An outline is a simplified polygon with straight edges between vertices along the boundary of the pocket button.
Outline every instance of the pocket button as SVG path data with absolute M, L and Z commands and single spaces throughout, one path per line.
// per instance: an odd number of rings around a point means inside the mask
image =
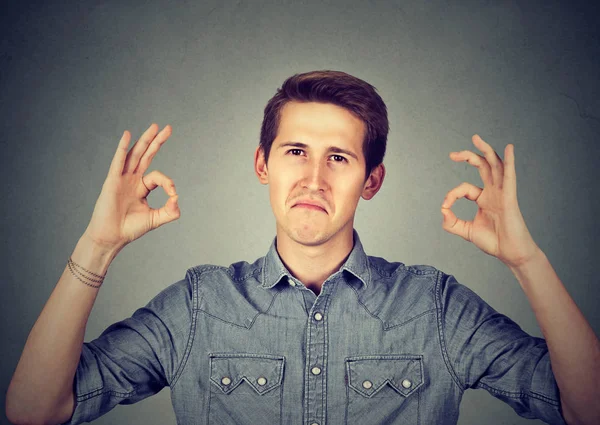
M 230 385 L 231 383 L 231 379 L 228 377 L 224 377 L 221 379 L 221 383 L 224 385 Z
M 410 380 L 406 379 L 405 378 L 402 382 L 402 385 L 403 387 L 408 389 L 409 388 L 412 386 L 412 382 Z
M 368 380 L 365 380 L 362 384 L 363 388 L 368 389 L 370 389 L 372 386 L 372 382 Z
M 266 378 L 262 377 L 259 377 L 257 381 L 258 385 L 263 386 L 267 383 L 267 382 Z

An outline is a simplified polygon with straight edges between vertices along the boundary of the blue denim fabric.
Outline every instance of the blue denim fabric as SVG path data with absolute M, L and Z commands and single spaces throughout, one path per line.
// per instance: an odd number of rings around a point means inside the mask
M 274 239 L 267 255 L 251 263 L 239 262 L 227 267 L 204 265 L 188 269 L 185 278 L 167 288 L 129 318 L 110 326 L 99 338 L 84 345 L 75 380 L 76 408 L 70 424 L 93 420 L 119 404 L 132 404 L 169 386 L 178 424 L 296 424 L 300 425 L 383 424 L 456 424 L 463 392 L 470 388 L 482 388 L 509 404 L 520 416 L 540 419 L 551 424 L 563 424 L 559 395 L 545 340 L 528 335 L 513 321 L 493 309 L 473 292 L 452 277 L 428 265 L 409 266 L 366 255 L 355 230 L 354 247 L 343 266 L 326 280 L 318 297 L 290 274 L 278 256 Z

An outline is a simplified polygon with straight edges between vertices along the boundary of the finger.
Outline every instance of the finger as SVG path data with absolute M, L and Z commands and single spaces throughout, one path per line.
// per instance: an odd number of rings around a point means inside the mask
M 466 240 L 471 242 L 471 236 L 472 222 L 468 222 L 464 220 L 457 218 L 455 214 L 449 209 L 442 208 L 441 211 L 443 215 L 442 228 L 449 233 L 454 234 L 460 236 Z
M 134 172 L 137 172 L 141 174 L 145 173 L 145 172 L 151 164 L 152 160 L 164 142 L 170 137 L 172 133 L 172 129 L 170 125 L 166 125 L 161 132 L 156 135 L 141 158 L 138 167 Z
M 180 217 L 180 210 L 177 202 L 178 196 L 174 196 L 169 198 L 163 207 L 156 209 L 152 210 L 153 218 L 152 217 L 153 228 L 161 227 L 162 225 L 175 220 Z
M 492 147 L 482 139 L 479 135 L 475 134 L 472 138 L 473 143 L 479 150 L 483 152 L 487 161 L 490 165 L 493 183 L 491 184 L 498 186 L 502 188 L 503 183 L 504 167 L 503 163 L 501 159 Z
M 459 162 L 466 162 L 478 168 L 480 176 L 482 180 L 484 186 L 492 185 L 493 184 L 490 167 L 489 163 L 481 156 L 470 151 L 463 151 L 459 152 L 450 152 L 450 159 Z
M 445 197 L 441 208 L 447 209 L 451 208 L 457 199 L 464 198 L 476 202 L 483 191 L 484 190 L 472 184 L 467 182 L 463 182 L 458 186 L 448 192 Z
M 442 205 L 441 211 L 443 215 L 443 221 L 442 225 L 443 229 L 450 233 L 458 235 L 462 237 L 467 241 L 471 241 L 471 236 L 472 222 L 470 222 L 457 218 L 450 208 L 454 204 L 456 200 L 464 197 L 472 201 L 476 201 L 484 190 L 467 182 L 463 182 L 458 186 L 448 192 Z
M 146 175 L 142 177 L 142 182 L 150 192 L 161 185 L 167 194 L 172 197 L 177 195 L 175 186 L 173 180 L 168 177 L 164 174 L 157 170 L 153 170 L 153 171 Z
M 148 146 L 156 135 L 158 128 L 157 124 L 153 123 L 142 135 L 138 141 L 134 145 L 127 155 L 126 163 L 124 172 L 129 173 L 133 172 L 137 167 L 139 160 L 142 155 L 146 150 Z
M 108 174 L 118 177 L 122 174 L 125 161 L 127 155 L 128 147 L 131 137 L 129 131 L 125 130 L 120 140 L 115 154 L 112 159 Z
M 504 188 L 507 198 L 510 202 L 515 202 L 517 197 L 516 168 L 515 170 L 514 144 L 508 144 L 505 149 L 504 158 L 505 158 L 504 181 L 503 179 Z

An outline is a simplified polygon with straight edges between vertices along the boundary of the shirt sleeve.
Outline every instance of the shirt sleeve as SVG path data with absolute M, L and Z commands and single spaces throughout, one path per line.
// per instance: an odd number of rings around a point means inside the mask
M 445 355 L 450 371 L 463 389 L 484 389 L 494 396 L 510 405 L 518 415 L 530 419 L 539 419 L 549 424 L 566 425 L 562 414 L 559 391 L 551 366 L 547 345 L 544 339 L 532 336 L 523 331 L 514 321 L 496 311 L 471 290 L 458 282 L 453 276 L 442 274 L 436 294 L 442 343 L 445 347 Z
M 191 283 L 184 279 L 169 286 L 150 301 L 146 306 L 135 311 L 131 317 L 110 326 L 96 339 L 84 344 L 74 380 L 75 408 L 71 418 L 66 424 L 72 425 L 91 421 L 108 412 L 118 404 L 131 404 L 157 393 L 165 386 L 172 385 L 177 378 L 178 370 L 182 363 L 190 336 L 192 308 L 192 296 Z

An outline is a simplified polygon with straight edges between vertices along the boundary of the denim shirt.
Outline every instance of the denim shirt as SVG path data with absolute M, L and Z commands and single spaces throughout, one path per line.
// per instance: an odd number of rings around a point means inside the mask
M 354 230 L 354 247 L 342 267 L 325 281 L 318 296 L 291 275 L 278 256 L 275 238 L 266 256 L 252 263 L 238 262 L 227 267 L 203 265 L 188 269 L 185 278 L 168 287 L 130 317 L 107 328 L 98 339 L 84 344 L 75 379 L 76 407 L 69 424 L 91 421 L 119 404 L 133 404 L 169 386 L 177 424 L 282 424 L 301 425 L 456 424 L 464 390 L 480 388 L 509 404 L 519 415 L 553 424 L 563 424 L 558 387 L 552 372 L 547 345 L 543 339 L 528 335 L 513 321 L 499 313 L 453 277 L 427 265 L 406 265 L 365 254 L 358 235 Z

